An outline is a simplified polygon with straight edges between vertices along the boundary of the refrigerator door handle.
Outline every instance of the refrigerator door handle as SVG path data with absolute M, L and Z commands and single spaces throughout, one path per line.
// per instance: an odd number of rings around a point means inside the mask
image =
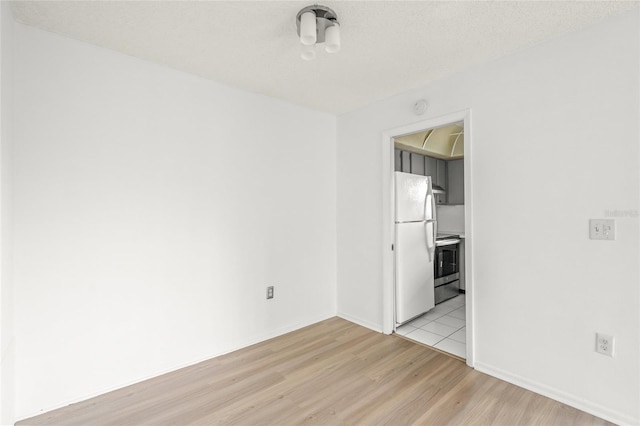
M 436 221 L 425 221 L 425 236 L 426 244 L 430 262 L 434 261 L 435 252 L 436 244 Z M 429 228 L 431 225 L 431 235 L 429 235 Z
M 427 181 L 427 188 L 425 197 L 424 216 L 424 220 L 435 220 L 435 201 L 434 196 L 432 190 L 431 180 L 430 177 Z
M 429 185 L 429 190 L 431 197 L 431 215 L 430 219 L 435 220 L 437 220 L 436 213 L 436 205 L 435 198 L 433 194 L 431 185 Z M 434 231 L 434 240 L 435 238 L 435 229 Z

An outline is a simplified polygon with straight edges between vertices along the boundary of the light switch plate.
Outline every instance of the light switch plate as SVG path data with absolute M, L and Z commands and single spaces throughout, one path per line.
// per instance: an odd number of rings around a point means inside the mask
M 589 224 L 589 238 L 593 240 L 615 240 L 615 220 L 611 219 L 590 219 Z

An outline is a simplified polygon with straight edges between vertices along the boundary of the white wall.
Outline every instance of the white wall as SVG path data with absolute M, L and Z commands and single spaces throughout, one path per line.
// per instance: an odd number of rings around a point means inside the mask
M 9 2 L 0 2 L 0 424 L 11 424 L 14 413 L 14 367 L 15 359 L 14 355 L 13 310 L 13 292 L 11 250 L 12 241 L 11 234 L 11 144 L 12 124 L 13 32 L 14 23 Z
M 382 131 L 470 108 L 474 197 L 474 243 L 475 367 L 621 423 L 640 423 L 640 352 L 639 235 L 638 216 L 618 218 L 616 242 L 588 241 L 588 219 L 603 217 L 606 210 L 639 211 L 639 63 L 639 12 L 635 11 L 581 31 L 474 68 L 338 118 L 338 224 L 338 314 L 378 330 L 382 329 L 381 243 L 382 215 Z M 615 335 L 617 355 L 612 359 L 594 352 L 596 330 Z M 413 116 L 411 105 L 425 97 L 430 106 L 426 116 Z M 360 167 L 356 170 L 349 166 L 357 156 Z
M 460 234 L 464 236 L 465 230 L 465 206 L 460 204 L 454 205 L 443 205 L 436 205 L 437 219 L 437 226 L 438 232 L 453 234 Z
M 14 170 L 16 361 L 16 418 L 22 418 L 204 359 L 333 316 L 336 312 L 335 196 L 336 192 L 336 118 L 262 96 L 240 91 L 149 63 L 17 24 L 16 35 L 15 134 Z M 275 285 L 275 300 L 265 300 L 266 285 Z

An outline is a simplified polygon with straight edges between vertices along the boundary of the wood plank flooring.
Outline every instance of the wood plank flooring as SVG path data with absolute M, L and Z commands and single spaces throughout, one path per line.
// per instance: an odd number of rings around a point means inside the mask
M 300 424 L 351 425 L 601 425 L 610 423 L 565 405 L 473 370 L 458 360 L 397 336 L 385 336 L 338 318 L 332 318 L 286 335 L 106 394 L 22 421 L 17 425 L 267 425 L 296 425 Z

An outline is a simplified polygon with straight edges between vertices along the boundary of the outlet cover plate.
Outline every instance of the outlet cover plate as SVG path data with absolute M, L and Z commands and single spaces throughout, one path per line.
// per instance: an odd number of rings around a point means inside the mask
M 601 333 L 596 333 L 596 352 L 612 357 L 613 357 L 614 347 L 614 336 L 608 335 Z

